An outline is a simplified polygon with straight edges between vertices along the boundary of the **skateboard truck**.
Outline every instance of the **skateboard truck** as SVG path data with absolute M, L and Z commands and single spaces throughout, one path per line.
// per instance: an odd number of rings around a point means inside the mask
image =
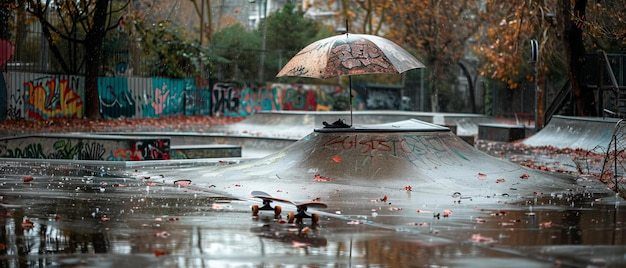
M 288 223 L 293 223 L 295 219 L 296 224 L 297 223 L 302 223 L 304 218 L 311 218 L 312 223 L 317 223 L 319 220 L 319 215 L 316 213 L 308 213 L 307 210 L 307 205 L 298 205 L 296 204 L 297 211 L 296 213 L 292 212 L 288 212 Z
M 252 216 L 257 217 L 260 210 L 274 211 L 274 216 L 276 219 L 280 218 L 280 215 L 282 211 L 282 207 L 278 205 L 277 205 L 273 207 L 270 205 L 273 201 L 269 199 L 263 199 L 263 204 L 261 207 L 258 205 L 253 205 L 252 208 Z

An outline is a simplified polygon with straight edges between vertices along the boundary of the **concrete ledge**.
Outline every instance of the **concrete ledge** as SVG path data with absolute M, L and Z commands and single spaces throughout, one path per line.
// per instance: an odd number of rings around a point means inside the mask
M 97 135 L 81 133 L 72 133 L 68 134 L 43 134 L 19 136 L 4 138 L 0 138 L 0 157 L 7 158 L 57 159 L 78 160 L 121 161 L 166 160 L 170 159 L 170 139 L 167 137 L 143 137 L 108 135 Z
M 457 134 L 457 125 L 451 124 L 445 124 L 441 125 L 441 126 L 449 128 L 450 132 L 454 133 L 452 134 Z
M 219 158 L 238 157 L 242 157 L 242 147 L 235 145 L 184 145 L 180 146 L 171 146 L 172 155 L 172 159 L 190 159 L 213 158 Z
M 243 158 L 259 158 L 281 150 L 291 145 L 299 139 L 286 138 L 266 137 L 247 135 L 236 135 L 220 133 L 198 133 L 176 132 L 144 132 L 118 133 L 110 132 L 108 133 L 98 133 L 105 135 L 152 136 L 169 137 L 171 142 L 169 147 L 181 146 L 193 144 L 213 144 L 218 145 L 223 144 L 241 146 Z
M 511 142 L 517 140 L 524 139 L 526 135 L 526 128 L 522 126 L 518 126 L 502 124 L 479 124 L 478 131 L 478 140 L 485 140 L 505 142 Z

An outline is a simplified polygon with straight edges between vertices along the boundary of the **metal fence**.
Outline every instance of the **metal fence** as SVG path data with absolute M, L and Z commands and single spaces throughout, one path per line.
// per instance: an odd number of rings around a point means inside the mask
M 156 118 L 181 115 L 187 116 L 196 115 L 240 117 L 252 115 L 259 111 L 279 111 L 283 110 L 308 111 L 333 111 L 340 107 L 347 107 L 347 89 L 334 86 L 311 85 L 273 84 L 256 85 L 209 81 L 201 78 L 188 78 L 180 79 L 151 77 L 98 77 L 99 114 L 105 119 L 120 118 Z M 0 96 L 8 96 L 5 100 L 0 99 L 0 120 L 8 118 L 39 120 L 60 117 L 83 118 L 86 104 L 84 96 L 84 76 L 58 75 L 54 74 L 10 71 L 0 73 Z M 382 93 L 374 94 L 361 94 L 357 91 L 353 91 L 353 108 L 361 109 L 372 99 L 383 98 Z
M 609 148 L 607 148 L 601 174 L 601 180 L 612 188 L 622 196 L 626 196 L 626 125 L 626 121 L 620 120 L 616 125 L 613 134 L 611 143 L 609 144 Z

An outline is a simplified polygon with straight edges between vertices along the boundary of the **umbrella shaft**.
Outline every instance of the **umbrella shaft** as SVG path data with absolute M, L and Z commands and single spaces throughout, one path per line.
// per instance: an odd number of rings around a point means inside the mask
M 349 100 L 350 118 L 350 126 L 354 125 L 353 124 L 352 105 L 352 87 L 351 76 L 347 76 L 349 77 Z

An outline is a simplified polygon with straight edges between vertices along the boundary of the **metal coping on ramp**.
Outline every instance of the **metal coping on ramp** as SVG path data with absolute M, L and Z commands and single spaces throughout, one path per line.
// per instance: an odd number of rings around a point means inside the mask
M 326 133 L 343 132 L 449 132 L 450 128 L 437 125 L 414 119 L 409 119 L 411 120 L 407 120 L 390 123 L 380 124 L 363 125 L 359 125 L 348 127 L 332 127 L 318 128 L 313 131 L 318 132 Z

